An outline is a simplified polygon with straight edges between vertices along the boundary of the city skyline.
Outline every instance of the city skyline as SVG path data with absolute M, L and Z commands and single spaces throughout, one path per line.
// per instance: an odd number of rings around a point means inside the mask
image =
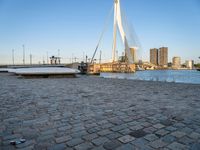
M 16 63 L 22 63 L 23 55 L 23 50 L 22 45 L 25 44 L 26 54 L 26 62 L 29 62 L 30 52 L 33 56 L 35 63 L 44 59 L 46 60 L 46 53 L 48 52 L 49 57 L 52 55 L 56 55 L 59 48 L 61 55 L 64 59 L 71 58 L 73 54 L 74 57 L 83 58 L 83 55 L 87 55 L 91 58 L 103 27 L 104 22 L 113 4 L 113 0 L 107 1 L 98 1 L 86 0 L 80 7 L 79 5 L 81 1 L 73 1 L 67 2 L 62 0 L 56 1 L 30 1 L 28 2 L 24 0 L 15 1 L 9 0 L 0 0 L 0 20 L 1 26 L 0 30 L 1 34 L 0 39 L 0 64 L 12 64 L 12 51 L 14 48 L 15 60 Z M 197 42 L 200 41 L 200 30 L 198 30 L 200 23 L 200 4 L 198 0 L 186 1 L 188 0 L 178 0 L 175 2 L 171 0 L 164 2 L 160 0 L 156 2 L 149 3 L 147 0 L 137 1 L 133 1 L 123 0 L 122 5 L 130 21 L 133 25 L 143 47 L 142 58 L 145 60 L 149 60 L 149 49 L 155 47 L 169 47 L 169 60 L 171 61 L 173 56 L 180 56 L 183 61 L 193 59 L 197 62 L 199 55 L 200 47 Z M 111 59 L 112 39 L 112 28 L 113 20 L 110 20 L 109 27 L 103 41 L 104 43 L 101 47 L 103 54 L 102 58 Z M 134 7 L 136 5 L 139 7 Z

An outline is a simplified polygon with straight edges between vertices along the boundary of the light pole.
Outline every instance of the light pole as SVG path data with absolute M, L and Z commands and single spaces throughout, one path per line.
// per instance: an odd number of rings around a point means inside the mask
M 14 49 L 12 49 L 12 60 L 14 66 Z
M 23 65 L 25 65 L 25 47 L 26 46 L 22 45 L 23 49 Z
M 32 54 L 30 52 L 30 65 L 32 65 Z
M 47 50 L 47 64 L 49 64 L 48 52 Z

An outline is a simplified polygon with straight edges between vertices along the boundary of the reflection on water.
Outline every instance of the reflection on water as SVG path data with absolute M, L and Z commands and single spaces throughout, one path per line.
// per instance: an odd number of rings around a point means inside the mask
M 200 84 L 200 72 L 195 70 L 155 70 L 153 71 L 138 71 L 135 73 L 128 74 L 126 73 L 101 73 L 101 77 L 108 78 L 129 79 L 136 80 L 156 81 L 172 82 L 181 83 L 187 83 Z

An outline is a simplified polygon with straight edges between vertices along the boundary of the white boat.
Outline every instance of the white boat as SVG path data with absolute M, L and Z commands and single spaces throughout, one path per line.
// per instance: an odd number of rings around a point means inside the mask
M 26 68 L 14 69 L 10 70 L 10 72 L 15 74 L 18 75 L 22 76 L 39 77 L 52 77 L 50 76 L 54 77 L 58 76 L 61 77 L 70 76 L 74 76 L 79 73 L 80 73 L 80 71 L 76 69 L 67 68 L 63 67 L 41 67 L 37 68 Z
M 0 72 L 2 73 L 7 72 L 9 72 L 9 68 L 0 68 Z

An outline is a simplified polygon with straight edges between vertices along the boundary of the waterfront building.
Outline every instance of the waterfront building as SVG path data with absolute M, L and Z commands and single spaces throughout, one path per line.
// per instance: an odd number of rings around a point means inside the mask
M 157 66 L 158 64 L 158 49 L 154 48 L 152 49 L 150 49 L 150 63 L 151 63 Z
M 173 62 L 172 67 L 172 68 L 176 69 L 180 69 L 181 67 L 181 58 L 179 57 L 173 57 L 172 62 Z
M 187 59 L 186 64 L 187 69 L 191 69 L 191 71 L 194 67 L 194 61 L 192 60 L 188 60 Z
M 160 49 L 159 47 L 158 56 L 158 65 L 162 67 L 167 67 L 168 65 L 168 47 L 161 47 Z

